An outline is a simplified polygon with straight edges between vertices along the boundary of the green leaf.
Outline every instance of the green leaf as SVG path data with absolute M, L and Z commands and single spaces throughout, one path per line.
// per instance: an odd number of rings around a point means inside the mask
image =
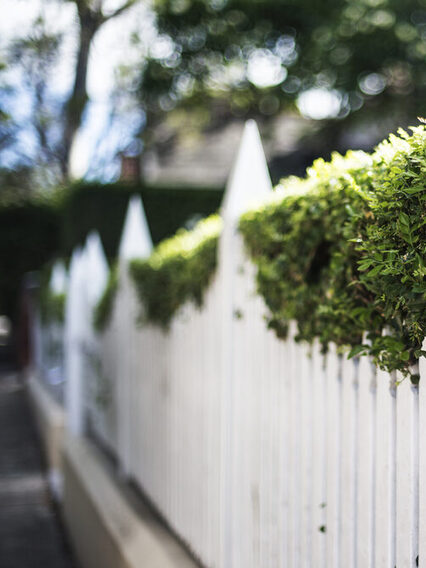
M 400 212 L 399 219 L 400 224 L 403 226 L 409 227 L 410 223 L 410 220 L 407 214 L 403 212 Z
M 403 191 L 410 194 L 415 194 L 426 190 L 426 186 L 418 186 L 416 187 L 405 188 Z
M 364 275 L 367 276 L 365 277 L 371 278 L 378 275 L 381 271 L 383 267 L 382 266 L 381 264 L 374 267 L 374 268 Z
M 350 351 L 348 355 L 348 359 L 350 359 L 364 352 L 367 348 L 367 346 L 361 345 L 355 345 Z

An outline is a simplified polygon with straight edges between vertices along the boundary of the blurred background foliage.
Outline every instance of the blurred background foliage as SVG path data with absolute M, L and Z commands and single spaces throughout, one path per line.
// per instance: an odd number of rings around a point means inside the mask
M 406 124 L 425 112 L 426 76 L 426 4 L 425 0 L 325 0 L 321 2 L 310 0 L 156 0 L 154 3 L 160 40 L 154 45 L 146 59 L 138 87 L 140 99 L 148 114 L 146 140 L 154 140 L 158 123 L 179 114 L 183 128 L 189 114 L 201 127 L 229 120 L 230 116 L 262 118 L 272 120 L 279 112 L 306 106 L 306 93 L 317 95 L 317 109 L 307 115 L 321 119 L 322 144 L 333 149 L 339 145 L 339 134 L 355 122 L 362 123 L 367 127 L 371 121 L 383 125 L 370 145 L 375 144 L 386 132 Z
M 219 208 L 224 188 L 171 187 L 140 185 L 125 183 L 104 184 L 79 182 L 74 184 L 59 200 L 62 219 L 62 251 L 65 256 L 70 256 L 74 247 L 79 244 L 83 244 L 88 233 L 94 229 L 99 231 L 107 257 L 111 259 L 116 257 L 123 227 L 124 219 L 130 197 L 135 194 L 141 196 L 153 242 L 157 243 L 173 234 L 182 226 L 192 228 L 198 220 L 211 214 Z
M 416 116 L 426 114 L 426 0 L 237 0 L 124 0 L 113 5 L 106 0 L 50 0 L 43 3 L 74 8 L 74 40 L 68 92 L 59 94 L 52 87 L 55 83 L 67 32 L 52 27 L 42 13 L 34 20 L 30 33 L 15 37 L 0 54 L 0 189 L 10 169 L 25 172 L 33 187 L 51 187 L 70 179 L 70 156 L 79 131 L 84 127 L 91 101 L 87 84 L 93 43 L 108 22 L 141 7 L 150 9 L 151 33 L 144 26 L 124 28 L 123 42 L 129 41 L 133 53 L 116 70 L 116 90 L 105 95 L 110 99 L 111 120 L 110 129 L 116 128 L 128 108 L 138 109 L 145 119 L 128 134 L 134 141 L 119 142 L 115 152 L 136 148 L 159 147 L 163 152 L 165 142 L 171 146 L 188 133 L 219 128 L 231 120 L 255 117 L 262 123 L 262 135 L 267 136 L 270 125 L 283 113 L 301 114 L 311 120 L 305 138 L 313 137 L 314 153 L 324 155 L 335 149 L 344 150 L 352 146 L 370 149 L 392 130 L 415 123 Z M 10 103 L 17 95 L 16 86 L 7 78 L 20 75 L 28 113 L 24 122 L 12 111 Z M 13 163 L 1 159 L 12 146 L 15 153 Z M 103 172 L 99 170 L 94 175 L 102 178 Z M 357 127 L 361 135 L 352 134 Z
M 24 276 L 27 272 L 36 271 L 57 252 L 60 232 L 60 222 L 56 207 L 42 198 L 29 200 L 25 199 L 0 205 L 0 313 L 13 318 L 17 317 L 18 300 Z
M 157 243 L 174 234 L 179 227 L 191 228 L 202 218 L 216 211 L 222 199 L 223 188 L 195 188 L 163 187 L 124 183 L 107 184 L 79 182 L 73 184 L 65 190 L 59 190 L 47 196 L 27 197 L 0 202 L 0 313 L 16 317 L 21 283 L 25 273 L 38 270 L 52 258 L 69 258 L 75 247 L 84 245 L 88 233 L 94 229 L 99 232 L 106 254 L 110 261 L 116 257 L 123 227 L 124 219 L 130 196 L 140 195 L 143 201 L 153 242 Z

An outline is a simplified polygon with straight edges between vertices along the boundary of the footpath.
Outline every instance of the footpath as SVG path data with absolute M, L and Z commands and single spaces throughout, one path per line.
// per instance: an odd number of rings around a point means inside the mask
M 49 494 L 46 478 L 44 474 L 41 452 L 24 387 L 16 373 L 0 369 L 0 568 L 77 568 L 71 556 L 56 509 Z

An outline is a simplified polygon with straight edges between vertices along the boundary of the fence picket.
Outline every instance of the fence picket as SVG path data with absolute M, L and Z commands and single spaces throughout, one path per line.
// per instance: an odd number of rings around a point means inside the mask
M 396 502 L 396 520 L 395 527 L 396 533 L 393 538 L 396 546 L 396 566 L 406 566 L 411 568 L 415 568 L 415 564 L 412 564 L 410 560 L 411 534 L 410 536 L 412 516 L 410 509 L 412 500 L 411 496 L 412 490 L 411 482 L 412 482 L 411 468 L 412 462 L 411 458 L 412 452 L 412 431 L 411 427 L 412 413 L 412 396 L 409 379 L 405 379 L 397 388 L 396 449 L 397 449 L 396 462 L 396 489 L 397 493 Z M 401 376 L 397 378 L 401 381 Z
M 420 434 L 419 439 L 419 567 L 426 568 L 426 437 Z M 419 395 L 419 433 L 424 433 L 426 426 L 426 389 L 425 385 L 426 379 L 426 358 L 422 357 L 419 362 L 420 372 Z M 423 344 L 423 349 L 426 349 L 426 340 Z
M 411 535 L 410 566 L 415 568 L 418 564 L 419 544 L 419 433 L 419 385 L 411 385 L 411 418 L 411 464 L 410 487 L 411 497 L 410 501 L 411 515 L 411 524 L 410 529 Z
M 327 482 L 326 497 L 324 505 L 326 511 L 325 520 L 325 524 L 320 528 L 326 533 L 326 566 L 332 568 L 338 568 L 337 558 L 338 550 L 338 533 L 336 533 L 339 503 L 338 500 L 340 493 L 338 475 L 339 477 L 340 461 L 338 449 L 340 446 L 340 435 L 338 431 L 339 427 L 340 411 L 340 396 L 339 363 L 337 355 L 332 345 L 327 360 L 327 390 L 326 441 L 326 453 L 327 467 L 326 478 Z
M 311 370 L 312 402 L 312 513 L 311 518 L 312 552 L 309 566 L 321 568 L 325 568 L 325 542 L 326 534 L 320 530 L 325 524 L 325 509 L 324 504 L 326 500 L 325 490 L 326 460 L 326 395 L 325 356 L 321 354 L 319 345 L 315 341 L 312 351 Z
M 354 456 L 353 465 L 356 482 L 354 521 L 355 525 L 352 544 L 354 557 L 353 564 L 354 568 L 367 567 L 371 568 L 372 526 L 374 492 L 372 487 L 371 480 L 374 476 L 375 467 L 370 440 L 375 440 L 375 404 L 374 400 L 375 394 L 372 388 L 372 368 L 368 359 L 360 358 L 358 366 L 358 402 L 356 426 L 358 435 L 356 457 Z
M 357 413 L 358 407 L 358 371 L 353 361 L 341 358 L 341 377 L 339 381 L 339 393 L 341 406 L 339 419 L 341 424 L 337 426 L 339 432 L 340 474 L 339 487 L 340 512 L 337 521 L 336 534 L 340 545 L 338 549 L 338 564 L 353 568 L 354 557 L 353 542 L 355 527 L 355 513 L 356 477 L 357 469 L 354 463 L 358 449 Z

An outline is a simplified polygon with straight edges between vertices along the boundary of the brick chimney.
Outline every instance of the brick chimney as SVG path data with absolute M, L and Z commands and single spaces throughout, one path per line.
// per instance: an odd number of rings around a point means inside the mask
M 124 154 L 120 154 L 121 162 L 121 166 L 120 181 L 131 182 L 135 183 L 140 182 L 141 178 L 140 161 L 140 156 L 127 156 Z

